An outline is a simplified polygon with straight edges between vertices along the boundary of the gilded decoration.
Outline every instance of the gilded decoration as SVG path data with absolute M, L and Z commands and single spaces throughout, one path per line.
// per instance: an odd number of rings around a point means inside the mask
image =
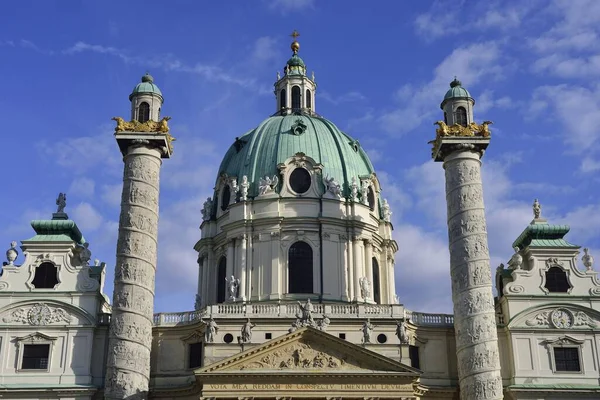
M 172 142 L 176 140 L 169 132 L 168 122 L 172 117 L 166 116 L 159 121 L 149 120 L 145 122 L 140 122 L 135 120 L 127 121 L 120 117 L 113 117 L 112 120 L 116 121 L 115 133 L 126 132 L 136 132 L 159 133 L 165 133 L 167 138 L 169 149 L 172 152 L 173 151 Z
M 434 154 L 441 144 L 441 140 L 445 137 L 475 137 L 488 138 L 492 135 L 488 125 L 493 125 L 493 121 L 484 121 L 480 124 L 472 122 L 466 126 L 463 126 L 459 124 L 454 124 L 449 126 L 443 121 L 437 121 L 433 124 L 438 126 L 436 133 L 436 139 L 428 143 L 434 144 Z

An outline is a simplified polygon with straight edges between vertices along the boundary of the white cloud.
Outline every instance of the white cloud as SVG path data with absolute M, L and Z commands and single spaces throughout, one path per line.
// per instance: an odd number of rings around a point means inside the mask
M 268 36 L 264 36 L 257 39 L 253 45 L 252 54 L 252 58 L 257 61 L 262 62 L 273 60 L 278 54 L 276 47 L 277 41 L 275 38 Z
M 101 226 L 104 220 L 101 214 L 89 203 L 85 202 L 81 202 L 69 211 L 73 220 L 75 220 L 78 225 L 83 232 L 87 231 L 89 232 L 98 230 Z
M 594 172 L 600 170 L 600 162 L 590 157 L 584 157 L 581 163 L 580 170 L 584 173 Z
M 436 118 L 435 111 L 442 99 L 453 76 L 457 76 L 470 91 L 483 79 L 496 79 L 502 76 L 504 67 L 498 43 L 494 42 L 485 42 L 483 43 L 476 43 L 457 48 L 449 55 L 435 68 L 432 80 L 419 86 L 409 85 L 404 85 L 395 95 L 398 105 L 395 109 L 386 111 L 379 117 L 378 121 L 382 129 L 391 135 L 398 136 L 405 134 L 420 126 L 422 122 L 429 120 L 433 123 Z
M 117 184 L 106 184 L 102 185 L 101 194 L 101 199 L 105 202 L 110 206 L 114 207 L 119 206 L 121 202 L 122 190 L 123 186 L 121 182 Z
M 93 197 L 95 190 L 95 181 L 86 177 L 78 177 L 73 180 L 67 192 L 70 196 L 70 198 L 82 198 Z

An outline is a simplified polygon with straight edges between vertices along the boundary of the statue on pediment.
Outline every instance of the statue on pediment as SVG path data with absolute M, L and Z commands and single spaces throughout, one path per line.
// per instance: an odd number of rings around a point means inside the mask
M 508 264 L 511 269 L 520 270 L 522 266 L 523 258 L 520 254 L 519 251 L 519 247 L 515 246 L 514 249 L 515 252 L 508 263 Z
M 56 200 L 57 209 L 56 213 L 64 213 L 64 210 L 66 206 L 66 193 L 59 193 L 59 194 Z
M 250 321 L 250 318 L 247 318 L 247 320 L 243 325 L 241 329 L 241 334 L 242 342 L 245 343 L 249 343 L 251 342 L 252 334 L 252 329 L 257 325 Z
M 205 341 L 208 343 L 212 343 L 214 342 L 214 338 L 219 328 L 218 324 L 216 323 L 212 317 L 207 321 L 201 320 L 206 326 L 205 335 Z
M 372 330 L 373 332 L 375 326 L 371 323 L 369 317 L 362 325 L 360 329 L 363 335 L 362 342 L 364 344 L 371 343 L 371 338 Z

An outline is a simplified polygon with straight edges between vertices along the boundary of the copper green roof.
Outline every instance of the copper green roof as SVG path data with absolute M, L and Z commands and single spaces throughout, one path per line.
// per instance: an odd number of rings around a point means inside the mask
M 373 167 L 367 155 L 358 142 L 338 129 L 333 123 L 321 117 L 302 115 L 288 115 L 284 116 L 273 116 L 265 120 L 256 128 L 236 139 L 227 152 L 219 168 L 219 176 L 224 173 L 237 178 L 239 183 L 245 174 L 251 184 L 249 196 L 256 196 L 258 192 L 258 182 L 261 177 L 279 175 L 278 165 L 297 153 L 302 152 L 324 166 L 323 175 L 335 178 L 340 183 L 345 197 L 350 195 L 350 184 L 354 176 L 360 185 L 359 177 L 366 177 L 373 173 Z
M 153 77 L 148 73 L 141 77 L 141 82 L 136 85 L 129 97 L 130 102 L 134 96 L 138 94 L 148 93 L 158 95 L 162 98 L 162 93 L 158 87 L 153 81 Z
M 74 221 L 66 219 L 55 219 L 51 220 L 34 220 L 30 223 L 37 235 L 27 240 L 32 241 L 73 241 L 81 245 L 86 242 L 81 232 Z
M 463 87 L 461 81 L 455 78 L 450 84 L 450 89 L 446 93 L 442 102 L 440 106 L 442 109 L 447 100 L 452 99 L 471 99 L 474 103 L 474 100 L 468 91 L 468 90 Z
M 518 247 L 522 249 L 526 247 L 563 247 L 578 248 L 578 246 L 568 243 L 563 237 L 569 232 L 570 228 L 568 225 L 553 225 L 545 223 L 532 223 L 527 227 L 513 243 L 513 247 Z

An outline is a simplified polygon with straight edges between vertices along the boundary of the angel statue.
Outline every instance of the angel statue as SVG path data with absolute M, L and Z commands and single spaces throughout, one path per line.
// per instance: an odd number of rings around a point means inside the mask
M 356 177 L 352 177 L 351 186 L 351 201 L 354 202 L 358 202 L 358 186 L 357 182 Z
M 56 200 L 57 209 L 56 213 L 64 213 L 64 210 L 66 206 L 66 193 L 59 193 L 58 197 Z
M 249 319 L 248 317 L 246 323 L 243 324 L 241 331 L 241 336 L 243 343 L 250 343 L 252 336 L 252 329 L 257 325 L 250 321 L 250 317 Z
M 240 200 L 243 201 L 247 201 L 248 191 L 250 185 L 248 181 L 248 178 L 245 174 L 242 178 L 242 181 L 240 185 Z
M 390 206 L 386 198 L 385 200 L 384 198 L 382 206 L 383 220 L 386 222 L 390 222 L 391 220 L 392 210 L 391 212 Z
M 339 182 L 336 181 L 334 177 L 325 177 L 323 181 L 327 192 L 331 193 L 331 194 L 337 198 L 341 198 L 341 191 Z
M 404 320 L 400 322 L 397 322 L 396 333 L 399 339 L 401 344 L 408 344 L 409 342 L 409 337 L 407 331 L 406 320 Z
M 201 211 L 203 218 L 203 220 L 208 220 L 210 219 L 212 214 L 213 202 L 211 198 L 212 197 L 208 197 L 206 201 L 204 203 L 203 208 Z
M 90 250 L 89 249 L 89 242 L 85 242 L 82 246 L 79 247 L 79 258 L 82 264 L 83 265 L 88 266 L 91 259 L 92 254 Z
M 365 301 L 370 297 L 371 293 L 371 284 L 368 278 L 366 277 L 361 277 L 359 280 L 361 296 Z
M 205 321 L 201 319 L 202 320 L 200 321 L 206 325 L 205 336 L 205 340 L 208 344 L 214 342 L 214 338 L 216 334 L 218 331 L 219 327 L 212 317 L 210 317 L 209 321 Z
M 369 317 L 363 324 L 360 329 L 361 330 L 363 334 L 362 343 L 364 344 L 371 343 L 371 334 L 375 326 L 371 323 Z
M 229 279 L 225 278 L 229 295 L 229 300 L 233 302 L 235 302 L 237 296 L 238 290 L 240 283 L 240 279 L 236 278 L 232 275 Z
M 511 268 L 517 270 L 521 269 L 523 258 L 520 254 L 519 251 L 519 247 L 515 246 L 513 249 L 515 252 L 509 261 L 508 264 Z
M 268 176 L 266 176 L 263 178 L 259 178 L 259 196 L 264 195 L 274 190 L 274 186 L 275 188 L 277 186 L 279 182 L 279 178 L 275 174 L 272 179 Z

